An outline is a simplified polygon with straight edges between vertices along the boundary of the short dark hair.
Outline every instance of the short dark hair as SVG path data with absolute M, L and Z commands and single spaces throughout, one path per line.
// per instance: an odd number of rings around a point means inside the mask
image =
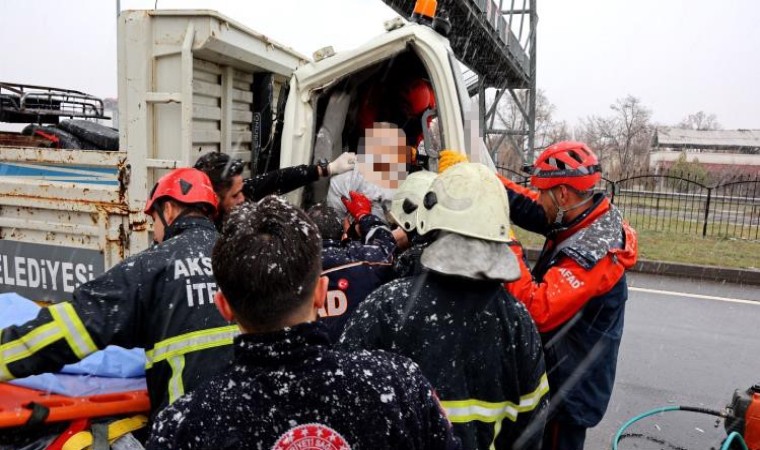
M 321 271 L 321 240 L 316 226 L 301 209 L 276 196 L 267 196 L 257 203 L 247 202 L 234 209 L 223 227 L 221 235 L 215 245 L 212 256 L 212 268 L 218 285 L 235 313 L 236 318 L 244 327 L 261 331 L 271 331 L 279 329 L 288 315 L 308 301 L 315 287 Z
M 239 159 L 232 159 L 228 154 L 220 152 L 209 152 L 199 157 L 194 166 L 194 168 L 202 171 L 207 174 L 217 195 L 222 195 L 232 187 L 232 178 L 238 175 L 241 175 L 244 168 L 244 163 Z
M 196 203 L 190 204 L 182 202 L 166 197 L 159 199 L 155 202 L 155 208 L 163 210 L 164 205 L 167 203 L 171 203 L 182 212 L 182 215 L 193 216 L 200 216 L 212 219 L 214 218 L 215 214 L 211 209 L 210 205 L 203 203 Z
M 338 213 L 335 209 L 330 207 L 325 203 L 317 203 L 308 209 L 307 214 L 311 220 L 315 223 L 323 239 L 341 240 L 343 232 L 343 226 L 342 221 Z

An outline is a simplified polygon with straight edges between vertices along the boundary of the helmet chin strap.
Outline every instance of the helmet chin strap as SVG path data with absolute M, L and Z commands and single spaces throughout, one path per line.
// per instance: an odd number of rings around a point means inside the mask
M 557 213 L 554 222 L 557 226 L 562 224 L 565 213 L 571 211 L 580 207 L 589 202 L 593 199 L 593 195 L 573 205 L 568 208 L 562 208 L 554 195 L 553 190 L 549 189 L 548 191 L 551 199 L 557 209 Z
M 178 214 L 173 219 L 171 224 L 168 223 L 166 219 L 163 210 L 163 202 L 154 209 L 157 215 L 162 223 L 164 227 L 164 240 L 173 235 L 174 231 L 174 226 L 179 219 L 190 213 L 190 209 L 184 209 Z
M 164 203 L 162 202 L 163 203 L 156 204 L 154 208 L 154 210 L 156 214 L 159 218 L 161 222 L 164 227 L 164 229 L 168 228 L 169 225 L 168 225 L 164 215 L 163 210 Z

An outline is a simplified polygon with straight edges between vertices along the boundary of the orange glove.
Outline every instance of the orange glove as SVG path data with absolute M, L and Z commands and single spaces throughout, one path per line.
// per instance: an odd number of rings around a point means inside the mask
M 354 191 L 349 192 L 351 199 L 341 197 L 342 202 L 356 222 L 365 216 L 371 213 L 372 204 L 369 198 L 362 194 Z

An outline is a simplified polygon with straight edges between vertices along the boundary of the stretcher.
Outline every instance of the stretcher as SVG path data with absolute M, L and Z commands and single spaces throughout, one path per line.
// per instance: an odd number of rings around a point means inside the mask
M 0 428 L 4 428 L 35 424 L 69 421 L 80 419 L 113 416 L 121 416 L 129 414 L 146 413 L 150 410 L 150 401 L 146 390 L 142 390 L 77 397 L 70 397 L 22 387 L 6 383 L 0 383 Z

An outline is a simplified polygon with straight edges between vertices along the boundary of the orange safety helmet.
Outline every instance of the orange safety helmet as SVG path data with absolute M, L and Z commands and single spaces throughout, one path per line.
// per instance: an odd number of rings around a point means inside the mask
M 151 213 L 158 200 L 169 198 L 186 205 L 198 204 L 205 205 L 209 210 L 212 217 L 216 215 L 218 210 L 218 199 L 208 176 L 203 172 L 194 168 L 179 168 L 172 171 L 160 178 L 151 191 L 150 197 L 146 204 L 144 211 L 147 215 Z
M 601 178 L 601 167 L 595 154 L 584 143 L 571 141 L 564 141 L 549 146 L 537 159 L 531 171 L 531 184 L 539 189 L 547 189 L 564 184 L 570 186 L 579 191 L 586 191 L 592 188 Z
M 402 88 L 401 92 L 402 106 L 404 113 L 409 117 L 418 117 L 425 111 L 436 107 L 435 95 L 431 85 L 428 81 L 418 78 L 406 83 Z

